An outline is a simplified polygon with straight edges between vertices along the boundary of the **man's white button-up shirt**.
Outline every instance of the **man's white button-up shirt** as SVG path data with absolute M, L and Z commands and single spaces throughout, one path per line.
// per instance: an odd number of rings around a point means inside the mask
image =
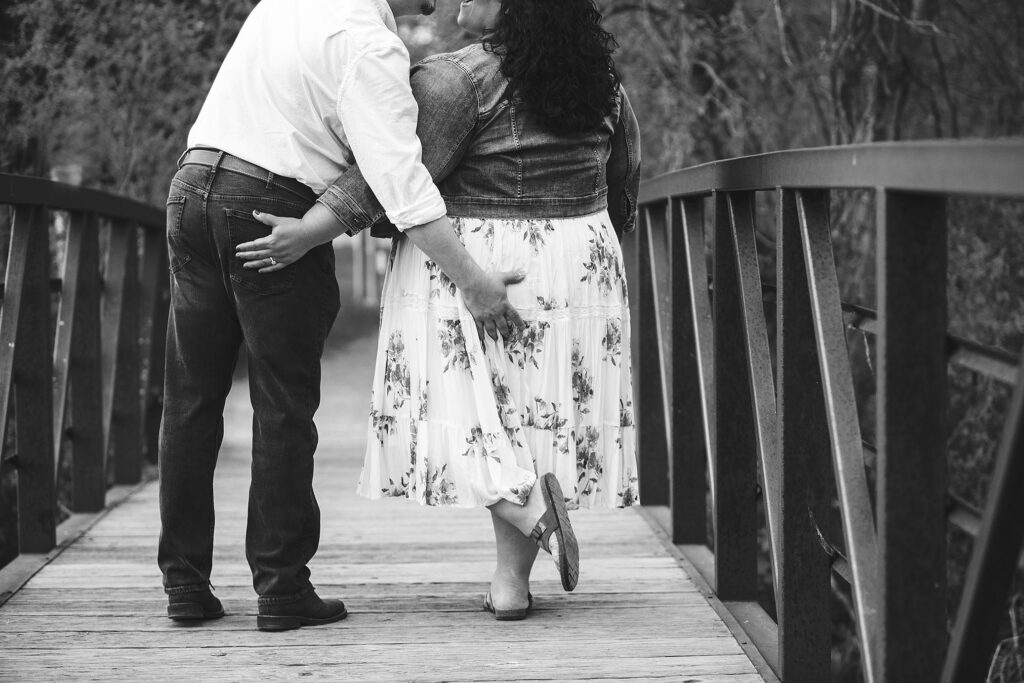
M 389 220 L 402 230 L 445 216 L 445 203 L 421 161 L 422 151 L 416 132 L 418 109 L 409 85 L 409 53 L 397 34 L 394 16 L 384 0 L 262 0 L 250 14 L 224 61 L 188 138 L 188 147 L 214 147 L 280 175 L 297 179 L 320 194 L 349 166 L 357 162 L 368 184 L 383 206 Z

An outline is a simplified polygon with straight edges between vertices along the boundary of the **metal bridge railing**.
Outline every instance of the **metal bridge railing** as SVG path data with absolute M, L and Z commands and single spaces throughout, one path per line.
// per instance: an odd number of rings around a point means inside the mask
M 786 151 L 711 163 L 653 178 L 641 187 L 639 230 L 624 243 L 633 311 L 641 487 L 646 505 L 669 506 L 673 541 L 705 577 L 721 602 L 736 613 L 772 669 L 787 681 L 827 681 L 830 674 L 830 582 L 834 574 L 850 583 L 866 681 L 983 681 L 1024 537 L 1024 392 L 1019 357 L 952 336 L 947 329 L 947 196 L 978 195 L 1024 199 L 1024 140 L 1005 141 L 895 143 Z M 951 362 L 1015 386 L 983 513 L 948 497 L 946 449 L 947 367 Z M 831 241 L 830 194 L 838 189 L 867 189 L 875 194 L 877 312 L 842 303 Z M 876 444 L 863 441 L 845 333 L 852 327 L 875 337 Z M 756 193 L 773 192 L 775 208 L 775 337 L 770 345 L 754 230 Z M 957 524 L 976 535 L 965 588 L 951 637 L 947 631 L 947 524 Z M 768 533 L 777 620 L 757 608 L 758 497 Z M 842 542 L 826 538 L 833 484 L 841 518 Z M 877 458 L 875 487 L 870 484 L 864 453 Z M 710 245 L 705 242 L 705 212 L 710 213 Z
M 169 277 L 167 269 L 163 211 L 122 197 L 37 178 L 0 174 L 0 204 L 10 207 L 10 242 L 0 310 L 0 443 L 4 446 L 0 463 L 0 480 L 16 472 L 18 545 L 20 553 L 46 553 L 56 545 L 58 472 L 70 469 L 70 510 L 77 513 L 102 510 L 109 485 L 139 483 L 145 457 L 155 461 L 161 406 Z M 56 278 L 50 275 L 57 240 L 53 237 L 54 212 L 61 212 L 63 260 Z

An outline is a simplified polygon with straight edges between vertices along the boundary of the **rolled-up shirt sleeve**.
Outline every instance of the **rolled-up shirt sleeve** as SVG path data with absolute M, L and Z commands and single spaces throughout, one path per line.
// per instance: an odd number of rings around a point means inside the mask
M 382 32 L 374 44 L 356 57 L 339 89 L 337 100 L 337 113 L 357 164 L 367 184 L 382 205 L 388 220 L 401 230 L 431 222 L 447 214 L 445 204 L 422 160 L 422 148 L 416 133 L 418 107 L 410 88 L 408 52 L 395 34 Z M 345 196 L 338 195 L 333 200 L 345 202 Z
M 422 161 L 435 183 L 441 184 L 458 165 L 471 142 L 479 110 L 477 92 L 470 76 L 464 69 L 447 59 L 435 57 L 424 60 L 413 67 L 410 79 L 413 95 L 418 105 L 418 122 L 416 134 L 422 146 Z M 354 234 L 372 226 L 379 226 L 386 237 L 393 232 L 387 225 L 382 204 L 370 185 L 361 165 L 354 165 L 333 182 L 317 201 L 330 209 L 349 234 Z

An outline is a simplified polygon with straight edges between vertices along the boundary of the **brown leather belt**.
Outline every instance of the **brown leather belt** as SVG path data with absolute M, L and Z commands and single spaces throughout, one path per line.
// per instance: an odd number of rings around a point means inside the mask
M 179 168 L 187 164 L 196 164 L 239 173 L 253 178 L 273 184 L 296 193 L 312 201 L 316 196 L 315 192 L 309 187 L 297 180 L 289 177 L 277 175 L 257 165 L 251 163 L 222 151 L 208 148 L 193 148 L 186 151 L 179 160 L 178 164 Z

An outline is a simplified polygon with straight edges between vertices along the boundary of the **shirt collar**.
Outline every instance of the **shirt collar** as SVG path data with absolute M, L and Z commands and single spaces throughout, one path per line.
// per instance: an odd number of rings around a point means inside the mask
M 393 13 L 386 0 L 372 0 L 373 4 L 376 5 L 381 17 L 388 29 L 397 34 L 397 24 Z

